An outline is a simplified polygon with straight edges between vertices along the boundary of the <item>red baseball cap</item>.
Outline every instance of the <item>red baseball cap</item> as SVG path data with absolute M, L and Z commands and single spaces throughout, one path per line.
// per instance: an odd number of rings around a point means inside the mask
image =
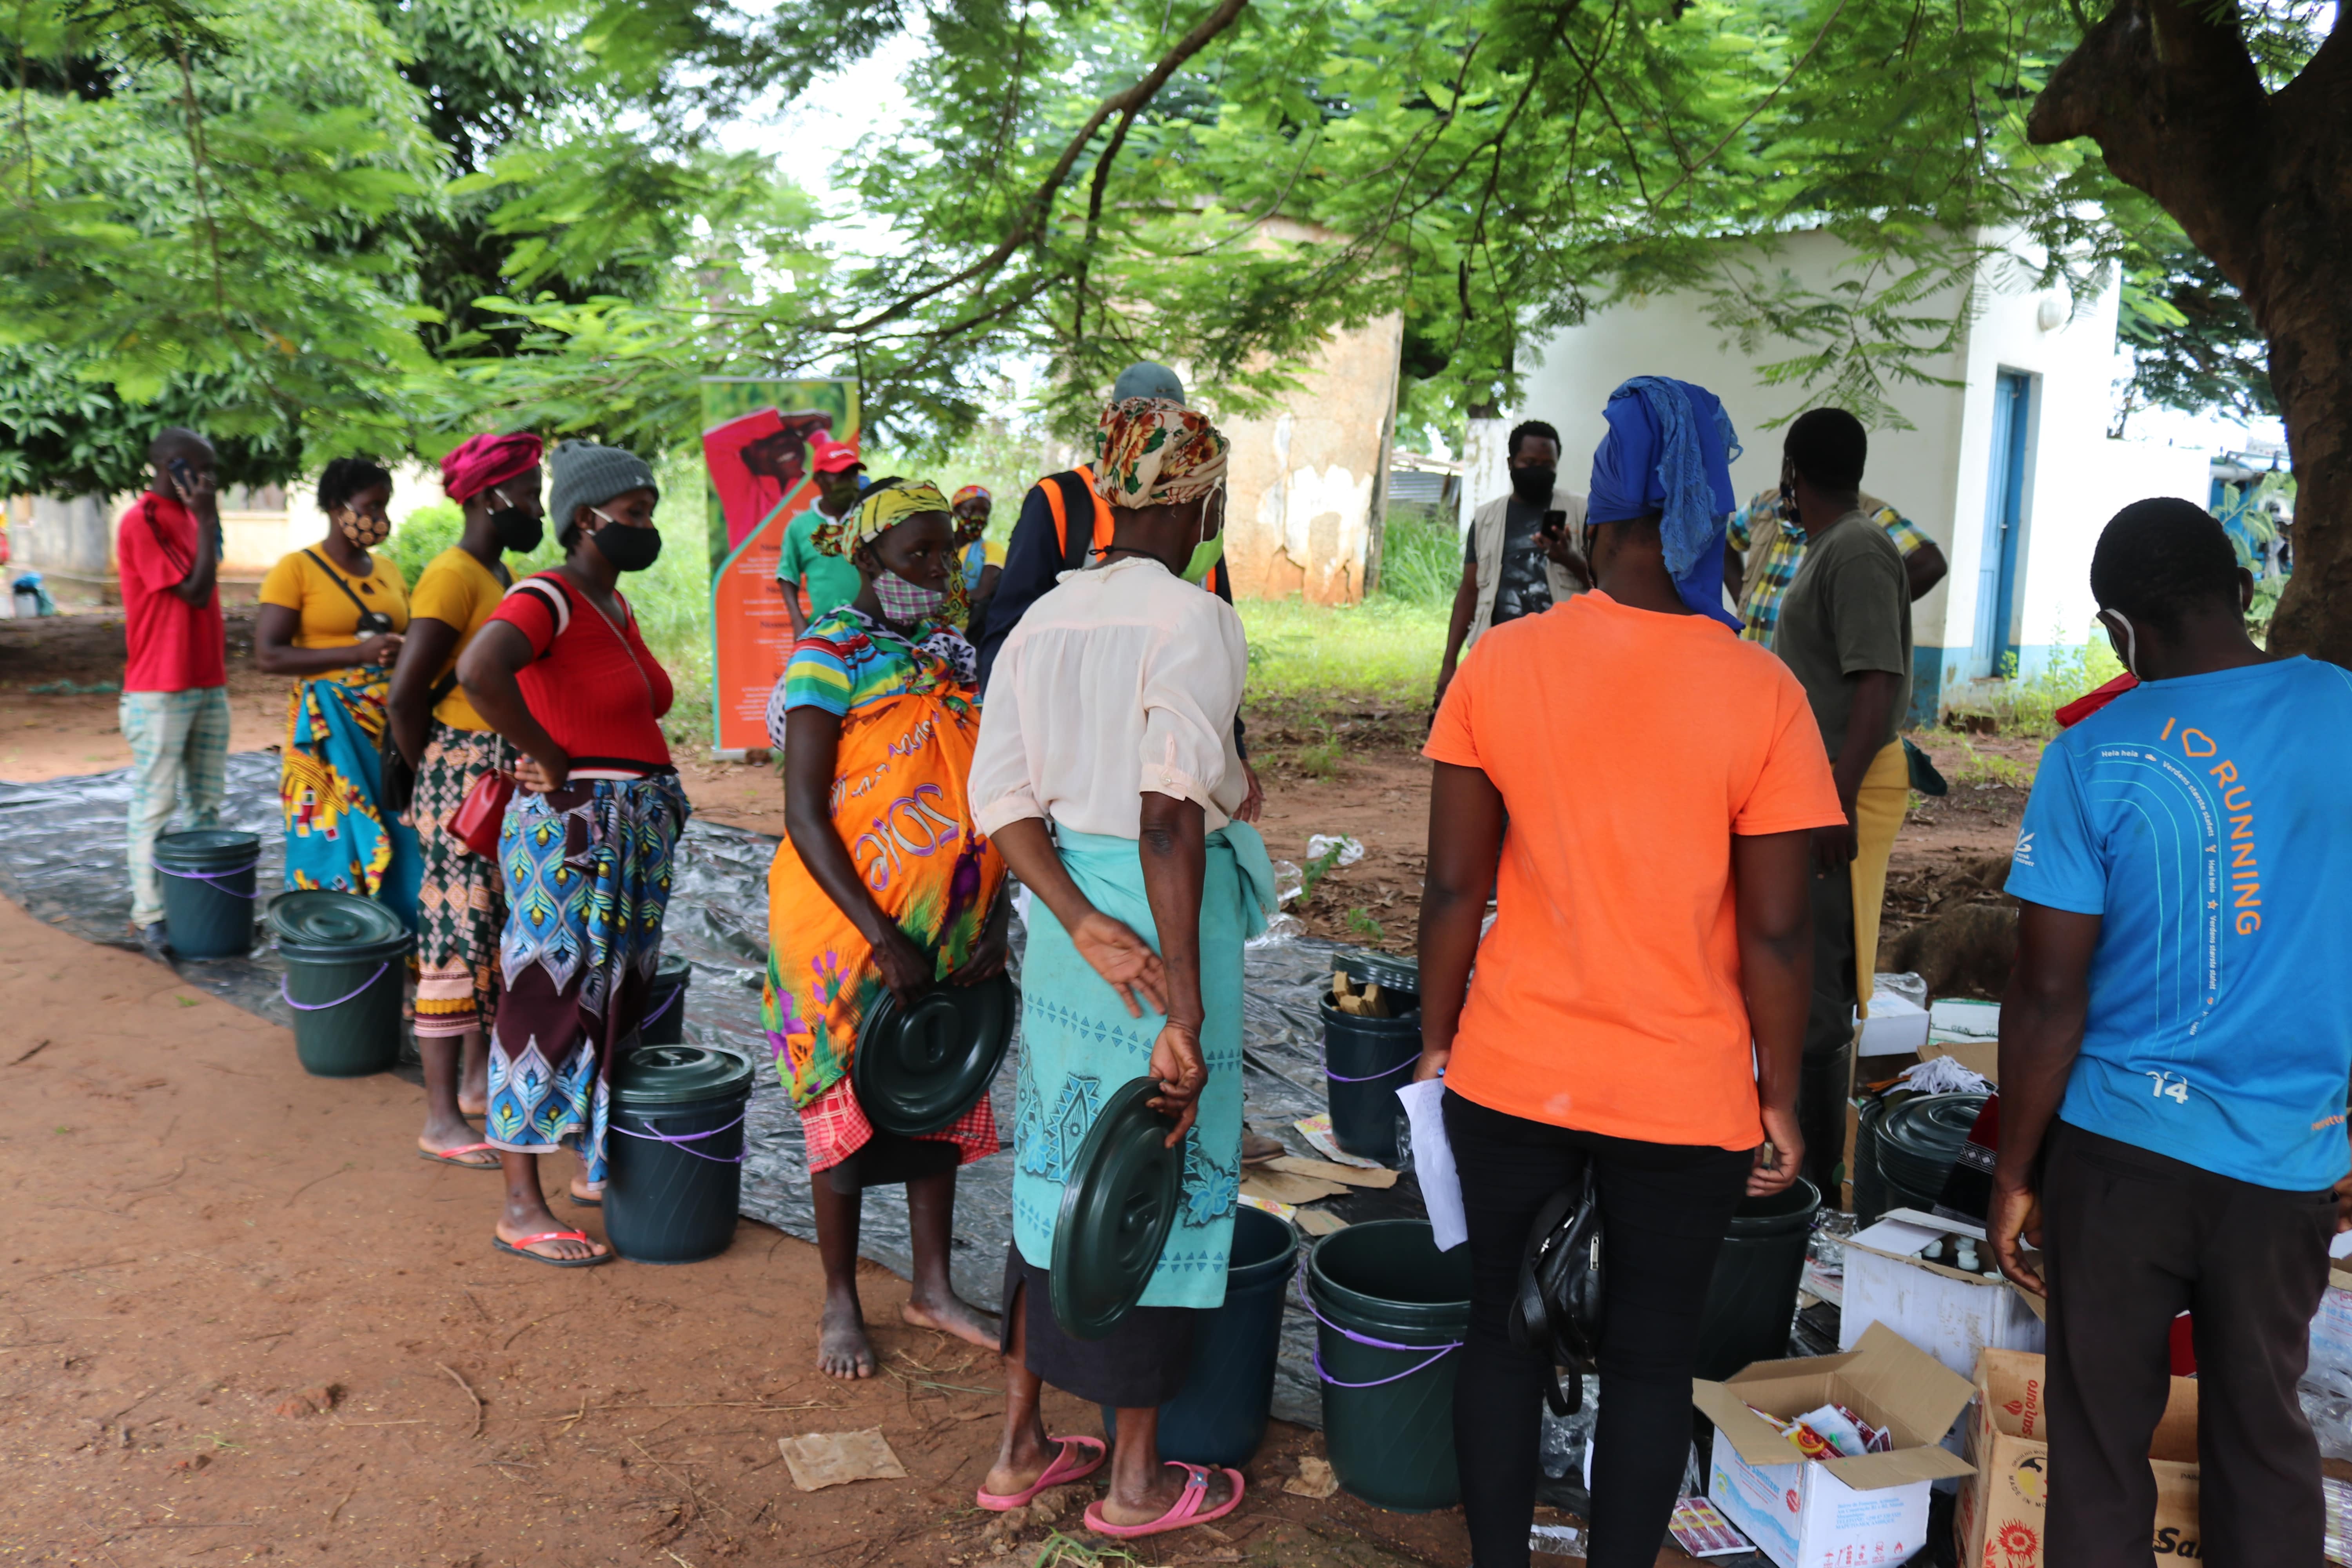
M 809 467 L 811 471 L 818 473 L 839 473 L 864 467 L 855 447 L 822 435 L 811 437 L 808 445 Z

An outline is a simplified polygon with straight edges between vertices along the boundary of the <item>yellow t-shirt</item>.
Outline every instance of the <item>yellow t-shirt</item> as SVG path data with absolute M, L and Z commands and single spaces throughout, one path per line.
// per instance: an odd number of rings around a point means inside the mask
M 508 589 L 488 568 L 462 546 L 452 546 L 435 557 L 421 572 L 408 607 L 413 617 L 436 619 L 458 631 L 458 639 L 446 663 L 433 679 L 436 686 L 449 676 L 467 646 L 495 613 Z M 493 728 L 474 710 L 462 687 L 457 687 L 435 708 L 434 716 L 450 728 L 486 732 Z
M 373 573 L 366 578 L 350 576 L 333 565 L 321 548 L 290 552 L 274 565 L 264 580 L 259 595 L 259 603 L 292 609 L 300 617 L 293 646 L 303 648 L 346 647 L 361 640 L 357 634 L 362 604 L 388 615 L 394 631 L 405 631 L 410 616 L 405 585 L 396 565 L 381 551 L 373 554 Z

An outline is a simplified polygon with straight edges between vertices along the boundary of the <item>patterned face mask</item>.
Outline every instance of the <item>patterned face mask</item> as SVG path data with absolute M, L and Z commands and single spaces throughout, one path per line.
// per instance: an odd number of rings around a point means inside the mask
M 925 588 L 886 569 L 875 578 L 874 584 L 877 600 L 886 616 L 893 622 L 908 625 L 939 613 L 948 596 L 946 589 Z

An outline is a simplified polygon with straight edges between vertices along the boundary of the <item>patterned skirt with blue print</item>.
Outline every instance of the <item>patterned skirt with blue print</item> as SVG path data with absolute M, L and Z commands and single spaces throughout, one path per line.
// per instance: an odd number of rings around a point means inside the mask
M 487 1141 L 499 1149 L 542 1153 L 568 1144 L 581 1152 L 588 1182 L 604 1181 L 612 1047 L 638 1028 L 658 959 L 677 843 L 690 808 L 674 773 L 640 779 L 593 781 L 546 795 L 517 791 L 502 825 L 499 849 L 509 910 L 499 952 L 504 988 L 490 1044 Z

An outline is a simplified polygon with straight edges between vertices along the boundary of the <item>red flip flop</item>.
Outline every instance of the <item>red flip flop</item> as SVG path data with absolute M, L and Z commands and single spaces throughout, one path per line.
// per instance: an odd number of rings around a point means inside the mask
M 593 1239 L 580 1230 L 541 1233 L 521 1238 L 517 1243 L 509 1243 L 493 1234 L 494 1249 L 544 1265 L 565 1268 L 593 1267 L 611 1261 L 614 1255 L 610 1251 L 578 1258 L 560 1258 L 534 1253 L 528 1250 L 533 1245 L 551 1240 L 567 1240 L 593 1244 Z
M 978 1491 L 975 1500 L 980 1508 L 992 1511 L 1007 1511 L 1024 1505 L 1050 1488 L 1082 1479 L 1095 1473 L 1106 1460 L 1107 1447 L 1103 1440 L 1083 1435 L 1053 1438 L 1060 1447 L 1055 1458 L 1030 1488 L 1017 1494 L 1004 1495 Z M 1091 1458 L 1080 1463 L 1072 1458 L 1073 1448 L 1091 1452 Z
M 1089 1531 L 1118 1539 L 1129 1539 L 1159 1534 L 1213 1521 L 1231 1514 L 1243 1500 L 1245 1481 L 1240 1471 L 1225 1467 L 1221 1472 L 1229 1479 L 1233 1495 L 1222 1505 L 1204 1511 L 1209 1468 L 1170 1459 L 1166 1463 L 1188 1471 L 1186 1483 L 1178 1499 L 1160 1519 L 1139 1525 L 1124 1526 L 1111 1523 L 1101 1516 L 1101 1500 L 1087 1506 L 1083 1521 Z
M 484 1151 L 495 1151 L 496 1146 L 488 1142 L 476 1142 L 436 1152 L 418 1149 L 418 1157 L 430 1163 L 471 1170 L 496 1171 L 502 1169 L 502 1162 L 494 1159 L 487 1165 L 455 1157 Z

